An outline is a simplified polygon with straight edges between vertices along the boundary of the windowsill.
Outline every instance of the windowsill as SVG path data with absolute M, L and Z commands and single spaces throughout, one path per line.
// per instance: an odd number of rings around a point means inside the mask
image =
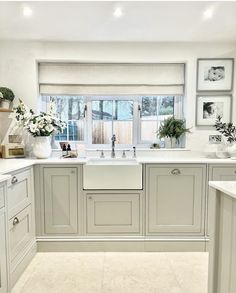
M 139 151 L 191 151 L 190 149 L 186 148 L 148 148 L 136 147 L 136 150 Z M 111 151 L 111 148 L 86 148 L 85 151 L 94 152 L 98 150 L 103 150 L 105 152 Z M 128 147 L 122 147 L 120 148 L 116 148 L 116 151 L 122 151 L 124 149 L 129 149 Z M 61 149 L 52 149 L 53 152 L 57 152 L 61 151 Z M 132 150 L 132 146 L 130 149 L 131 150 Z

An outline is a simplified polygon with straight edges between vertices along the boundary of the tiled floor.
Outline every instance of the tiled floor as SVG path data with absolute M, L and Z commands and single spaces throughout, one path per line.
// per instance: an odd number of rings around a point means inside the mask
M 38 253 L 31 263 L 14 288 L 12 293 L 115 293 L 207 293 L 207 277 L 208 257 L 208 253 L 113 253 L 109 252 L 107 253 Z

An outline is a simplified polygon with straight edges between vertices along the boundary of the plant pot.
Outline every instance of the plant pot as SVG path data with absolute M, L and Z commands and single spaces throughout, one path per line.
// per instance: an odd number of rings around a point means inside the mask
M 10 108 L 10 104 L 11 102 L 10 101 L 5 99 L 1 99 L 0 102 L 1 100 L 1 108 L 8 109 Z
M 173 138 L 167 137 L 164 138 L 165 144 L 165 148 L 176 148 L 176 142 L 177 144 L 176 138 L 172 137 Z
M 38 136 L 40 137 L 35 137 L 33 147 L 33 153 L 36 157 L 37 158 L 42 159 L 46 159 L 50 157 L 52 149 L 51 148 L 50 137 L 48 136 Z

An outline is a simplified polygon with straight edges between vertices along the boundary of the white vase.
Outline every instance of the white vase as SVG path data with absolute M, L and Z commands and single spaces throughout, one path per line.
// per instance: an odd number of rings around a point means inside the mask
M 164 138 L 165 144 L 165 148 L 176 148 L 176 145 L 177 141 L 175 137 L 170 137 L 172 138 L 168 137 L 166 137 Z
M 37 157 L 35 158 L 44 159 L 49 158 L 51 154 L 51 148 L 50 137 L 48 136 L 38 136 L 40 137 L 35 137 L 33 147 L 33 154 Z
M 232 159 L 236 159 L 236 142 L 232 142 L 228 147 L 228 152 L 229 154 Z
M 2 99 L 1 102 L 1 108 L 8 109 L 10 108 L 10 101 L 5 99 Z

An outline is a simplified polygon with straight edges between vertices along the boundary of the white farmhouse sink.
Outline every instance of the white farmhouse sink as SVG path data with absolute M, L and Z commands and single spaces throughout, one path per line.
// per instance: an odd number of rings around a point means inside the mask
M 89 165 L 139 165 L 138 161 L 134 158 L 89 158 L 86 164 Z
M 90 158 L 87 162 L 83 167 L 83 188 L 86 189 L 142 189 L 142 164 L 139 164 L 136 159 L 110 159 L 102 158 L 104 159 L 96 158 Z

